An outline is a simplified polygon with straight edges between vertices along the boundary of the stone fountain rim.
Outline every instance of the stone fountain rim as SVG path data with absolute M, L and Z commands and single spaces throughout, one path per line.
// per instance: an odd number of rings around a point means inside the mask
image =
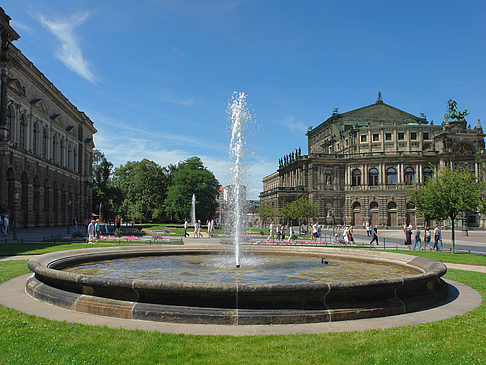
M 443 276 L 447 270 L 445 265 L 434 260 L 405 254 L 379 251 L 369 251 L 360 249 L 327 247 L 310 247 L 246 246 L 246 248 L 258 253 L 282 254 L 295 255 L 299 253 L 318 256 L 325 254 L 329 257 L 336 257 L 358 261 L 379 262 L 416 269 L 422 272 L 412 275 L 407 275 L 399 277 L 331 283 L 311 283 L 271 284 L 265 283 L 257 284 L 181 283 L 159 280 L 122 279 L 104 278 L 67 272 L 57 269 L 84 262 L 120 258 L 149 256 L 153 255 L 196 254 L 209 254 L 222 252 L 221 248 L 212 248 L 169 246 L 148 247 L 144 246 L 121 246 L 60 251 L 41 255 L 28 261 L 28 266 L 35 274 L 44 277 L 75 283 L 88 283 L 92 285 L 115 286 L 119 288 L 144 289 L 156 289 L 199 290 L 231 291 L 237 286 L 239 291 L 272 290 L 288 290 L 293 288 L 301 290 L 310 290 L 322 288 L 339 288 L 397 284 L 401 285 L 405 282 L 410 282 Z

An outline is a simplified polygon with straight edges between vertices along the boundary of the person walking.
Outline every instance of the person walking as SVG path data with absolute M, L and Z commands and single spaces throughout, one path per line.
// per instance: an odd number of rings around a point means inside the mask
M 436 227 L 434 230 L 434 244 L 433 249 L 436 249 L 437 253 L 442 247 L 442 244 L 441 231 L 439 227 L 439 225 L 437 222 Z
M 366 232 L 368 237 L 370 237 L 371 234 L 371 230 L 369 222 L 366 222 Z
M 285 226 L 283 223 L 281 226 L 280 232 L 281 236 L 281 240 L 284 240 L 285 238 Z
M 189 235 L 188 231 L 187 233 L 188 227 L 188 223 L 187 218 L 185 218 L 184 223 L 184 238 L 188 237 Z
M 288 240 L 289 244 L 293 239 L 294 234 L 295 235 L 294 229 L 292 224 L 290 224 L 289 231 L 289 236 Z
M 5 215 L 3 219 L 3 229 L 4 235 L 8 235 L 9 227 L 9 221 L 8 214 L 5 214 Z
M 355 243 L 353 235 L 353 226 L 349 226 L 348 231 L 348 240 L 350 244 L 353 243 L 353 244 Z
M 428 226 L 425 228 L 424 235 L 424 251 L 430 251 L 431 249 L 430 243 L 431 239 L 431 235 L 429 227 Z
M 412 232 L 410 226 L 404 228 L 405 237 L 405 241 L 404 244 L 408 246 L 410 246 L 412 242 L 411 243 L 412 236 Z
M 371 227 L 372 240 L 370 242 L 370 246 L 372 245 L 374 241 L 376 241 L 376 245 L 379 245 L 377 229 L 376 225 Z
M 421 238 L 421 232 L 418 227 L 419 226 L 415 226 L 416 229 L 414 233 L 414 241 L 413 248 L 414 252 L 416 249 L 417 243 L 419 247 L 419 251 L 423 250 L 422 249 Z
M 267 239 L 269 240 L 273 240 L 274 238 L 274 223 L 273 221 L 270 225 L 269 231 L 269 235 Z
M 88 243 L 92 243 L 94 239 L 95 233 L 95 221 L 93 220 L 91 220 L 87 228 L 88 234 Z
M 98 219 L 96 219 L 95 224 L 95 239 L 97 243 L 100 238 L 101 230 L 100 224 L 100 220 Z

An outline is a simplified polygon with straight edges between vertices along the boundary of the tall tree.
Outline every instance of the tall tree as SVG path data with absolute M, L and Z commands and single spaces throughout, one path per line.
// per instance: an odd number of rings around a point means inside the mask
M 154 221 L 161 222 L 166 219 L 164 203 L 169 182 L 169 175 L 167 169 L 161 167 L 156 163 L 147 159 L 141 161 L 131 162 L 130 161 L 114 170 L 113 184 L 119 189 L 123 198 L 119 210 L 123 216 L 132 218 L 138 221 Z
M 258 213 L 260 217 L 263 221 L 264 226 L 266 225 L 267 219 L 271 219 L 276 218 L 277 214 L 276 210 L 273 205 L 269 204 L 261 204 L 258 209 Z
M 113 164 L 107 160 L 104 154 L 99 150 L 95 148 L 93 155 L 93 167 L 92 171 L 93 175 L 93 205 L 92 210 L 95 212 L 99 212 L 101 205 L 103 217 L 108 218 L 113 218 L 115 201 L 117 200 L 117 195 L 111 183 L 112 172 Z
M 439 220 L 450 218 L 452 227 L 452 252 L 455 252 L 455 219 L 460 212 L 484 210 L 486 205 L 485 186 L 483 182 L 478 182 L 475 175 L 465 168 L 459 168 L 454 171 L 448 166 L 439 171 L 437 169 L 434 174 L 433 178 L 427 180 L 423 186 L 417 185 L 409 192 L 412 201 L 415 205 L 417 215 L 426 217 L 430 219 Z
M 167 196 L 165 200 L 165 208 L 169 218 L 174 221 L 180 221 L 187 217 L 189 217 L 192 197 L 194 193 L 196 197 L 196 218 L 205 221 L 213 218 L 217 207 L 216 197 L 217 195 L 219 184 L 213 173 L 206 168 L 198 157 L 192 157 L 179 163 L 175 169 L 171 168 L 171 184 L 167 191 Z

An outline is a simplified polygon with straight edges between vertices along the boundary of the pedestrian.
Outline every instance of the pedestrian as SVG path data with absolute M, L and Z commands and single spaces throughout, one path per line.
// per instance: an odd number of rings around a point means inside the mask
M 376 241 L 376 245 L 379 245 L 377 229 L 376 225 L 371 227 L 372 241 L 371 239 L 370 244 L 371 246 L 373 242 Z
M 366 232 L 368 237 L 370 237 L 371 233 L 370 223 L 368 222 L 366 222 Z
M 187 218 L 185 218 L 184 223 L 184 238 L 188 237 L 189 235 L 187 231 L 188 229 L 188 222 Z
M 347 226 L 346 226 L 344 230 L 343 235 L 344 243 L 347 244 L 348 244 L 349 240 L 349 230 Z
M 431 235 L 430 230 L 428 226 L 426 226 L 424 233 L 424 251 L 430 251 L 431 249 L 430 243 L 431 239 Z
M 0 214 L 0 232 L 3 236 L 5 235 L 4 232 L 3 222 L 3 218 Z
M 88 243 L 92 243 L 93 239 L 94 241 L 95 231 L 95 221 L 93 220 L 92 219 L 87 228 L 88 232 Z
M 295 234 L 294 229 L 292 224 L 290 224 L 289 231 L 289 236 L 288 241 L 290 244 L 290 241 L 294 239 L 293 237 Z
M 318 221 L 317 224 L 317 237 L 316 241 L 319 241 L 320 242 L 321 231 L 321 227 Z
M 312 226 L 312 230 L 311 228 L 312 234 L 312 240 L 313 242 L 317 242 L 318 232 L 318 225 L 316 221 Z
M 438 251 L 442 248 L 442 242 L 441 231 L 439 227 L 439 225 L 437 222 L 436 227 L 434 230 L 434 244 L 433 249 L 437 249 L 435 250 Z
M 285 226 L 283 223 L 281 226 L 281 240 L 284 240 L 285 238 Z
M 273 221 L 270 225 L 269 229 L 269 233 L 270 233 L 267 239 L 269 240 L 273 240 L 274 238 L 274 223 Z
M 96 241 L 97 243 L 100 238 L 101 230 L 100 224 L 100 220 L 98 219 L 96 219 L 95 226 L 95 235 Z
M 201 232 L 201 222 L 202 221 L 198 220 L 197 225 L 197 230 L 198 238 L 204 237 L 203 236 Z
M 281 236 L 281 229 L 279 224 L 277 224 L 276 227 L 276 237 L 277 241 L 280 240 Z
M 3 219 L 3 227 L 4 235 L 8 235 L 9 227 L 9 221 L 8 214 L 5 214 L 4 218 Z
M 421 232 L 419 229 L 417 225 L 416 228 L 414 235 L 414 239 L 413 250 L 415 251 L 417 245 L 417 243 L 419 247 L 419 251 L 423 250 L 422 249 L 421 238 Z
M 348 240 L 350 244 L 353 243 L 355 243 L 353 235 L 353 226 L 350 226 L 348 230 Z
M 411 245 L 412 241 L 411 243 L 412 236 L 412 232 L 409 226 L 405 226 L 404 231 L 405 235 L 405 239 L 404 244 L 408 246 Z

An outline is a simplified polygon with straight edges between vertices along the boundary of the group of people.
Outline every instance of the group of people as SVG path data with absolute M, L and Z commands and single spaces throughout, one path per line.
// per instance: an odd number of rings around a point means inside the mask
M 9 230 L 9 221 L 8 214 L 3 215 L 5 216 L 0 216 L 0 230 L 2 235 L 5 236 L 8 234 Z
M 101 232 L 100 219 L 95 219 L 97 220 L 92 219 L 88 225 L 88 243 L 98 242 L 100 238 Z
M 432 234 L 428 225 L 425 229 L 424 234 L 424 244 L 422 249 L 421 231 L 417 225 L 413 231 L 413 225 L 406 226 L 404 227 L 405 239 L 405 245 L 409 245 L 415 251 L 418 245 L 418 250 L 422 251 L 431 251 L 435 250 L 437 251 L 441 250 L 442 246 L 442 236 L 440 228 L 438 223 L 433 231 L 434 243 L 432 248 L 431 245 Z
M 200 238 L 204 236 L 201 232 L 201 222 L 202 221 L 198 220 L 194 223 L 194 238 Z M 212 218 L 212 220 L 207 220 L 207 230 L 208 236 L 210 239 L 213 235 L 213 232 L 215 228 L 215 222 Z M 186 217 L 184 221 L 184 238 L 188 237 L 190 236 L 188 231 L 189 227 L 189 222 Z
M 277 224 L 275 225 L 273 221 L 270 225 L 269 232 L 270 233 L 267 239 L 270 240 L 285 240 L 286 236 L 286 229 L 284 224 Z M 290 224 L 288 232 L 288 237 L 287 241 L 290 242 L 295 238 L 295 232 L 294 228 L 292 224 Z

